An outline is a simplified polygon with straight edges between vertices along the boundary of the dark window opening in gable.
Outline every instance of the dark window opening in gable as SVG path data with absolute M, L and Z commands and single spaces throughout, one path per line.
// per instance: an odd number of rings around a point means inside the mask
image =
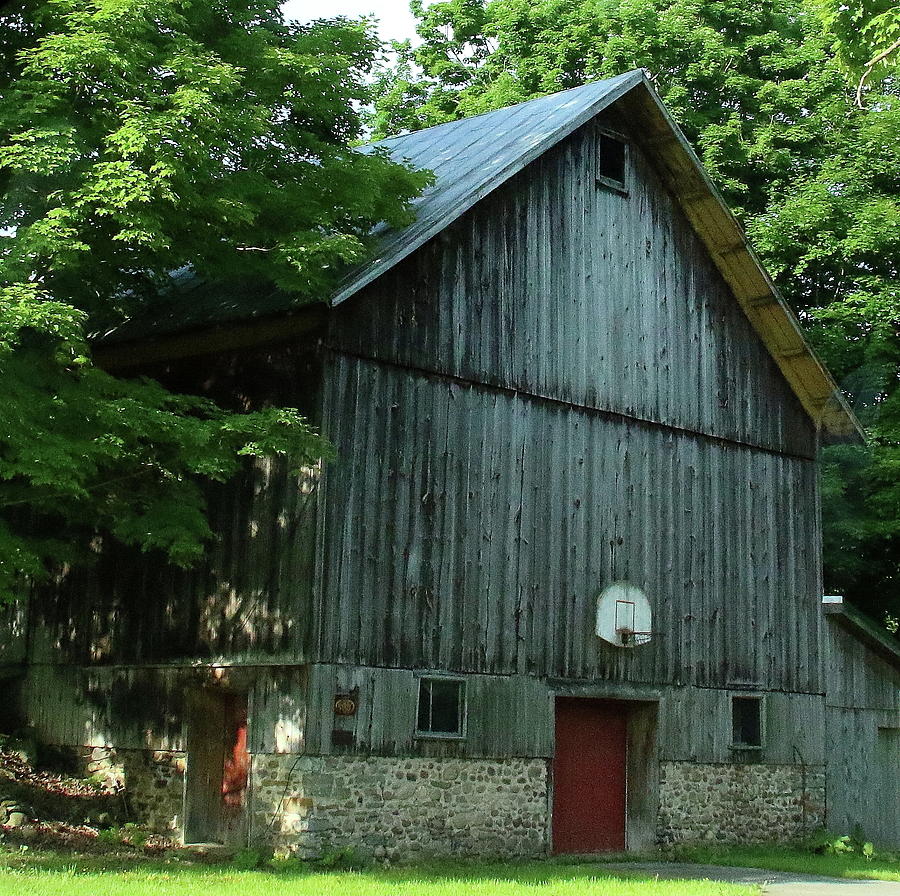
M 758 697 L 732 697 L 732 746 L 738 748 L 758 748 L 762 746 L 762 700 Z
M 465 686 L 463 681 L 458 679 L 432 678 L 420 678 L 419 683 L 418 708 L 416 730 L 418 735 L 430 736 L 459 737 L 464 736 L 465 703 Z
M 597 179 L 599 183 L 623 193 L 627 192 L 626 180 L 628 156 L 627 145 L 624 140 L 614 135 L 600 132 L 598 142 Z

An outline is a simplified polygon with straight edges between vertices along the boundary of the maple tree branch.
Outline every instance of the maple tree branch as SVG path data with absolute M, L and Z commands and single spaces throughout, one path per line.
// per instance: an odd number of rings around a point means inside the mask
M 866 81 L 876 66 L 883 61 L 894 52 L 900 48 L 900 38 L 868 62 L 859 82 L 856 92 L 856 103 L 859 108 L 863 108 L 862 93 Z

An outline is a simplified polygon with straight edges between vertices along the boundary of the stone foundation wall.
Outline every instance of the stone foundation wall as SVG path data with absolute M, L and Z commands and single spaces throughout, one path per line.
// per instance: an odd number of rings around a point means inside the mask
M 804 770 L 797 766 L 754 764 L 704 764 L 680 762 L 662 762 L 660 766 L 660 781 L 657 838 L 660 843 L 695 841 L 714 841 L 724 843 L 740 843 L 790 840 L 800 838 L 825 824 L 825 771 L 823 766 L 809 766 Z
M 477 760 L 452 758 L 412 758 L 259 754 L 252 757 L 249 802 L 252 841 L 273 847 L 277 854 L 313 858 L 347 846 L 359 855 L 393 859 L 414 859 L 432 856 L 527 857 L 544 855 L 549 851 L 551 818 L 548 762 L 542 759 Z M 657 840 L 660 844 L 697 841 L 728 843 L 783 841 L 799 838 L 825 825 L 825 771 L 823 766 L 707 763 L 665 762 L 660 764 Z M 87 748 L 80 757 L 88 774 L 124 784 L 128 806 L 134 819 L 159 832 L 179 836 L 182 828 L 185 754 L 181 752 Z
M 172 751 L 121 750 L 119 756 L 122 766 L 128 804 L 132 813 L 139 822 L 147 825 L 156 832 L 176 837 L 180 836 L 183 823 L 184 779 L 186 764 L 185 753 Z
M 159 833 L 171 836 L 180 836 L 182 822 L 186 760 L 184 752 L 88 747 L 74 748 L 80 772 L 86 778 L 107 787 L 123 790 L 128 819 L 136 821 Z
M 359 854 L 383 858 L 415 858 L 429 856 L 535 856 L 545 854 L 549 843 L 548 767 L 545 760 L 491 760 L 263 755 L 254 757 L 252 797 L 252 828 L 255 841 L 267 837 L 278 853 L 310 858 L 336 848 L 349 847 Z
M 75 760 L 79 773 L 88 780 L 108 788 L 119 789 L 124 788 L 124 773 L 116 749 L 109 747 L 80 746 L 73 748 Z

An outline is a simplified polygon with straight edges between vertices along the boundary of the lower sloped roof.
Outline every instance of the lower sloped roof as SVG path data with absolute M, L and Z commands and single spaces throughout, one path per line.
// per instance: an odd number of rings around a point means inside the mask
M 892 636 L 873 620 L 850 604 L 841 600 L 836 603 L 823 603 L 823 610 L 827 618 L 833 619 L 854 635 L 860 641 L 896 668 L 900 669 L 900 640 Z

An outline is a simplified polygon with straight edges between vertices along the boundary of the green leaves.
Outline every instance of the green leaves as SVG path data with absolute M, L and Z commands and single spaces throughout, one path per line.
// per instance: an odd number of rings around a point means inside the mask
M 815 0 L 814 4 L 833 40 L 833 47 L 838 58 L 850 74 L 858 79 L 856 94 L 857 103 L 861 108 L 867 84 L 889 76 L 896 68 L 900 45 L 900 6 L 890 0 L 864 0 L 850 4 L 831 0 Z
M 348 151 L 361 129 L 354 107 L 369 97 L 363 76 L 378 46 L 362 24 L 346 22 L 289 27 L 274 6 L 230 0 L 208 5 L 181 0 L 78 3 L 56 0 L 44 12 L 33 2 L 20 7 L 36 33 L 30 40 L 15 30 L 3 33 L 5 68 L 0 74 L 0 159 L 11 193 L 0 226 L 13 229 L 0 273 L 19 281 L 39 280 L 88 311 L 105 311 L 106 297 L 150 296 L 167 271 L 191 264 L 202 276 L 265 277 L 308 298 L 320 298 L 349 256 L 363 252 L 372 225 L 399 216 L 426 178 L 383 160 L 377 164 Z M 224 16 L 248 24 L 223 27 Z M 269 254 L 243 250 L 261 246 Z
M 14 349 L 20 346 L 27 333 L 41 334 L 50 339 L 57 349 L 57 358 L 63 362 L 85 362 L 87 351 L 83 331 L 86 315 L 70 305 L 54 301 L 35 284 L 17 284 L 0 288 L 0 365 L 5 355 L 11 357 Z
M 379 46 L 366 23 L 337 20 L 300 26 L 285 23 L 275 2 L 257 0 L 18 0 L 0 11 L 0 415 L 0 599 L 21 590 L 23 577 L 39 580 L 66 564 L 90 560 L 89 544 L 96 534 L 165 553 L 175 562 L 191 562 L 208 536 L 201 481 L 231 478 L 248 456 L 284 455 L 297 467 L 313 463 L 329 450 L 293 409 L 267 409 L 239 414 L 226 412 L 206 399 L 174 394 L 149 379 L 120 380 L 92 367 L 84 333 L 132 315 L 151 315 L 174 270 L 190 269 L 212 282 L 274 283 L 305 301 L 325 298 L 345 266 L 363 259 L 375 223 L 407 221 L 410 203 L 428 176 L 350 149 L 362 131 L 357 109 L 370 98 L 366 78 Z

